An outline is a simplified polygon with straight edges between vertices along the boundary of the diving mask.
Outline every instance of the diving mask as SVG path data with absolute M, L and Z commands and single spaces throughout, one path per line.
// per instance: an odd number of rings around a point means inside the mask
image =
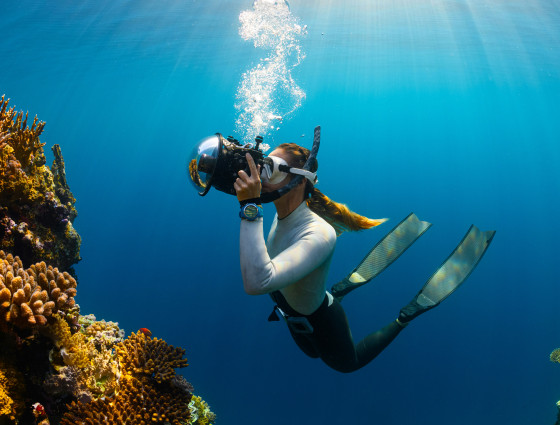
M 301 175 L 309 180 L 313 184 L 317 184 L 317 178 L 316 173 L 307 170 L 290 167 L 284 159 L 273 155 L 270 155 L 264 159 L 261 174 L 261 180 L 266 183 L 273 184 L 277 184 L 283 181 L 289 173 L 290 174 Z

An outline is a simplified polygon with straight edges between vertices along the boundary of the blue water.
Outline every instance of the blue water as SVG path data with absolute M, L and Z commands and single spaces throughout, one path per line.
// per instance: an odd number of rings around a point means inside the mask
M 310 147 L 313 126 L 323 125 L 319 175 L 321 191 L 367 216 L 392 218 L 388 224 L 365 232 L 340 237 L 330 273 L 331 284 L 346 275 L 379 238 L 411 211 L 435 226 L 378 279 L 343 300 L 356 339 L 394 319 L 473 223 L 483 230 L 498 230 L 491 248 L 466 284 L 442 305 L 411 324 L 384 353 L 364 369 L 349 375 L 340 374 L 300 353 L 282 324 L 266 322 L 272 304 L 267 297 L 250 297 L 243 292 L 238 261 L 237 200 L 214 190 L 201 199 L 186 181 L 185 162 L 194 142 L 214 132 L 233 133 L 236 114 L 234 96 L 241 77 L 263 54 L 238 36 L 239 12 L 250 8 L 252 1 L 137 0 L 59 1 L 3 0 L 0 15 L 0 90 L 18 107 L 47 122 L 41 141 L 61 145 L 70 187 L 78 201 L 79 216 L 74 224 L 83 239 L 77 300 L 83 312 L 118 322 L 129 333 L 145 326 L 172 344 L 185 347 L 190 365 L 183 373 L 218 415 L 218 423 L 251 425 L 318 424 L 392 425 L 553 424 L 560 392 L 560 365 L 549 362 L 549 353 L 560 345 L 558 254 L 560 198 L 560 119 L 560 5 L 551 1 L 351 0 L 343 2 L 291 0 L 291 12 L 309 27 L 302 44 L 307 56 L 292 75 L 308 97 L 268 142 L 296 141 Z M 265 207 L 266 227 L 274 213 L 273 207 Z

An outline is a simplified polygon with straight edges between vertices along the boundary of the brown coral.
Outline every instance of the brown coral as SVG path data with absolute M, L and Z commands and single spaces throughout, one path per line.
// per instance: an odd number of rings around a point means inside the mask
M 43 262 L 35 264 L 25 270 L 19 257 L 15 257 L 0 250 L 0 323 L 10 323 L 19 328 L 23 328 L 35 325 L 46 325 L 48 317 L 59 310 L 66 311 L 75 305 L 74 297 L 76 293 L 76 280 L 66 272 L 61 272 L 56 268 L 48 266 Z
M 131 376 L 125 376 L 121 380 L 118 390 L 114 397 L 96 400 L 90 403 L 78 403 L 74 402 L 69 406 L 69 410 L 61 420 L 61 425 L 97 425 L 102 423 L 108 425 L 120 425 L 128 423 L 138 425 L 145 425 L 155 423 L 169 423 L 175 425 L 179 425 L 188 421 L 190 416 L 189 409 L 189 403 L 192 395 L 170 385 L 161 386 L 146 378 L 139 378 Z
M 186 351 L 179 347 L 177 348 L 169 345 L 163 340 L 150 337 L 139 331 L 120 343 L 116 345 L 116 351 L 121 368 L 127 373 L 142 374 L 150 376 L 158 383 L 171 380 L 175 375 L 174 368 L 180 368 L 188 366 L 187 359 L 182 359 Z

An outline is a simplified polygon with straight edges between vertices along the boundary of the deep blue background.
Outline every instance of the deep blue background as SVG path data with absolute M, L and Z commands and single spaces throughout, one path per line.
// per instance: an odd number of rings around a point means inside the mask
M 412 210 L 435 226 L 375 282 L 347 297 L 344 302 L 356 339 L 389 322 L 417 291 L 458 242 L 472 222 L 484 230 L 498 230 L 492 246 L 469 282 L 437 309 L 416 320 L 374 363 L 351 375 L 341 375 L 299 353 L 283 325 L 265 322 L 272 306 L 268 299 L 243 294 L 238 262 L 238 218 L 235 198 L 213 191 L 201 199 L 188 184 L 184 165 L 194 142 L 213 132 L 232 133 L 235 121 L 234 96 L 242 74 L 264 55 L 237 36 L 239 12 L 251 7 L 251 1 L 137 0 L 60 1 L 3 0 L 0 15 L 0 90 L 18 107 L 47 122 L 41 141 L 61 145 L 79 214 L 74 225 L 83 238 L 77 299 L 83 312 L 118 322 L 128 333 L 147 326 L 156 336 L 186 348 L 190 365 L 183 373 L 218 414 L 218 423 L 251 425 L 310 424 L 400 425 L 553 424 L 560 391 L 560 366 L 548 361 L 549 352 L 560 345 L 558 257 L 560 165 L 560 49 L 560 5 L 550 1 L 352 0 L 346 1 L 292 0 L 290 9 L 309 29 L 303 44 L 307 57 L 293 75 L 308 95 L 302 106 L 274 137 L 273 144 L 292 140 L 310 146 L 313 127 L 321 123 L 320 189 L 364 215 L 392 218 L 388 224 L 366 232 L 341 236 L 331 270 L 331 284 L 347 274 L 380 237 Z M 273 208 L 266 207 L 266 225 L 274 214 Z

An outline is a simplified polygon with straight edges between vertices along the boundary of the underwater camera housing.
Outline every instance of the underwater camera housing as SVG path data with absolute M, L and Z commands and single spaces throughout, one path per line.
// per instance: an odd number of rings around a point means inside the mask
M 204 139 L 195 146 L 188 165 L 189 176 L 199 195 L 205 196 L 212 187 L 227 194 L 236 195 L 233 185 L 238 176 L 239 170 L 245 170 L 249 175 L 250 172 L 245 153 L 250 153 L 257 165 L 263 165 L 264 154 L 260 147 L 263 140 L 262 136 L 257 136 L 254 144 L 250 143 L 243 145 L 237 140 L 231 136 L 224 138 L 219 132 Z
M 246 153 L 250 153 L 257 166 L 261 165 L 261 180 L 266 181 L 281 181 L 287 173 L 295 176 L 286 185 L 274 191 L 261 194 L 260 202 L 265 203 L 272 202 L 287 193 L 301 183 L 303 179 L 308 179 L 313 185 L 317 183 L 317 162 L 316 158 L 320 143 L 320 127 L 316 126 L 314 133 L 313 145 L 306 163 L 302 169 L 291 167 L 282 159 L 274 156 L 266 157 L 261 147 L 263 140 L 262 136 L 257 136 L 254 143 L 242 144 L 231 136 L 224 138 L 221 134 L 217 133 L 202 140 L 194 148 L 188 162 L 188 173 L 192 183 L 200 196 L 205 196 L 212 187 L 227 194 L 236 195 L 234 184 L 241 169 L 250 174 Z

